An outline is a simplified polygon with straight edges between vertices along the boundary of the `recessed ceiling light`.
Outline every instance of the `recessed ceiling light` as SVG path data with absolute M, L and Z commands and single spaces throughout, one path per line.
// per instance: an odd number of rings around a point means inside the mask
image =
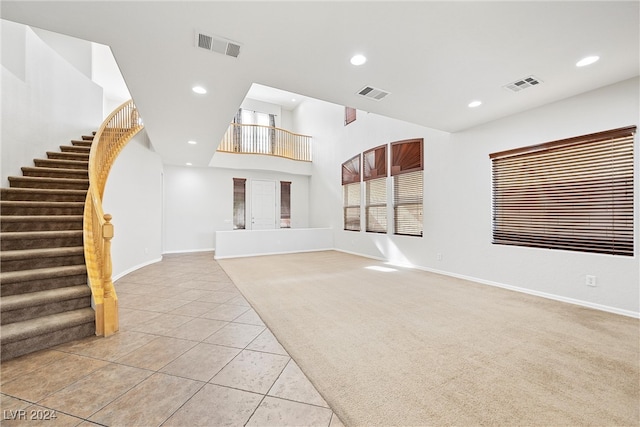
M 350 61 L 352 65 L 359 66 L 364 64 L 365 62 L 366 64 L 367 59 L 364 55 L 360 54 L 357 54 L 353 56 Z
M 192 166 L 192 163 L 188 162 L 185 164 L 188 166 Z
M 207 92 L 207 91 L 204 87 L 200 86 L 195 86 L 192 88 L 193 92 L 194 92 L 198 94 L 206 94 Z
M 470 108 L 474 108 L 479 106 L 483 103 L 482 102 L 477 100 L 469 103 L 468 106 Z
M 291 102 L 296 102 L 296 100 L 297 99 L 293 98 L 292 97 Z
M 197 141 L 191 140 L 190 141 L 189 139 L 188 144 L 195 145 L 197 144 Z
M 593 64 L 599 60 L 599 56 L 589 56 L 582 59 L 576 63 L 577 68 L 578 67 L 582 67 Z

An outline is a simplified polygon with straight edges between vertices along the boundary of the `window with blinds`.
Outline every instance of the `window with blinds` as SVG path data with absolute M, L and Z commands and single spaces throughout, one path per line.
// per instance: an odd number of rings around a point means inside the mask
M 356 119 L 356 109 L 354 108 L 349 107 L 345 107 L 345 115 L 344 124 L 345 126 L 355 121 Z
M 501 244 L 630 256 L 634 256 L 634 156 L 633 149 L 636 127 L 632 126 L 584 136 L 491 154 L 493 178 L 493 244 Z
M 344 225 L 344 230 L 356 231 L 360 231 L 361 182 L 361 155 L 358 154 L 342 164 L 343 207 Z
M 408 140 L 391 143 L 391 173 L 393 180 L 394 226 L 394 234 L 413 236 L 423 236 L 423 139 Z
M 233 178 L 233 225 L 234 229 L 245 229 L 245 191 L 246 179 L 238 178 Z
M 408 173 L 394 176 L 394 233 L 400 235 L 423 236 L 423 171 L 415 171 Z
M 365 199 L 366 232 L 370 232 L 387 233 L 387 204 L 386 177 L 366 181 L 365 185 L 366 190 Z
M 359 182 L 343 185 L 344 209 L 344 230 L 359 231 L 360 229 L 360 214 L 361 210 L 360 206 L 361 192 L 361 183 Z
M 280 228 L 291 228 L 291 182 L 281 181 L 280 184 Z
M 367 151 L 363 153 L 363 179 L 365 182 L 365 208 L 366 230 L 368 232 L 387 233 L 387 194 L 386 187 L 387 165 L 387 146 L 384 145 Z

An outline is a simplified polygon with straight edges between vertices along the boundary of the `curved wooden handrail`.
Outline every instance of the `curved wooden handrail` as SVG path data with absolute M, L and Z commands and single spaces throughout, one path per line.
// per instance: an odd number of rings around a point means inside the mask
M 119 330 L 117 298 L 112 280 L 111 249 L 111 240 L 114 232 L 110 214 L 103 213 L 102 200 L 109 172 L 118 155 L 126 145 L 143 127 L 137 110 L 131 99 L 114 110 L 104 121 L 94 137 L 89 156 L 89 188 L 85 203 L 83 226 L 83 234 L 85 259 L 96 317 L 96 335 L 109 336 Z
M 292 160 L 305 161 L 310 162 L 312 159 L 311 136 L 293 133 L 287 130 L 271 126 L 252 124 L 245 124 L 231 123 L 216 151 L 231 153 L 252 154 L 261 154 L 287 158 Z

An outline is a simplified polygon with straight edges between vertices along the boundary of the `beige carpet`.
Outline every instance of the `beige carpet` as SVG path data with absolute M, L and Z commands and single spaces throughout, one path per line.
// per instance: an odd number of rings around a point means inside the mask
M 221 260 L 220 264 L 347 426 L 506 425 L 582 426 L 639 425 L 640 379 L 639 324 L 637 320 L 417 270 L 399 268 L 390 272 L 371 270 L 368 266 L 388 266 L 373 260 L 337 252 L 322 252 Z

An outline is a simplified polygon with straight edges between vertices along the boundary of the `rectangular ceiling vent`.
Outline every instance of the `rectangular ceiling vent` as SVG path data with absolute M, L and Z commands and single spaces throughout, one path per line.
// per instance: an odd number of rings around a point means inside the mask
M 212 35 L 196 30 L 195 39 L 195 43 L 196 47 L 215 52 L 232 57 L 237 58 L 240 52 L 241 45 L 239 43 L 228 40 L 221 37 Z
M 365 87 L 358 91 L 357 94 L 364 97 L 378 101 L 382 100 L 391 93 L 389 92 L 369 86 L 365 86 Z
M 537 78 L 533 76 L 529 76 L 522 79 L 515 81 L 504 86 L 503 87 L 514 92 L 518 92 L 525 89 L 538 85 L 543 82 Z

